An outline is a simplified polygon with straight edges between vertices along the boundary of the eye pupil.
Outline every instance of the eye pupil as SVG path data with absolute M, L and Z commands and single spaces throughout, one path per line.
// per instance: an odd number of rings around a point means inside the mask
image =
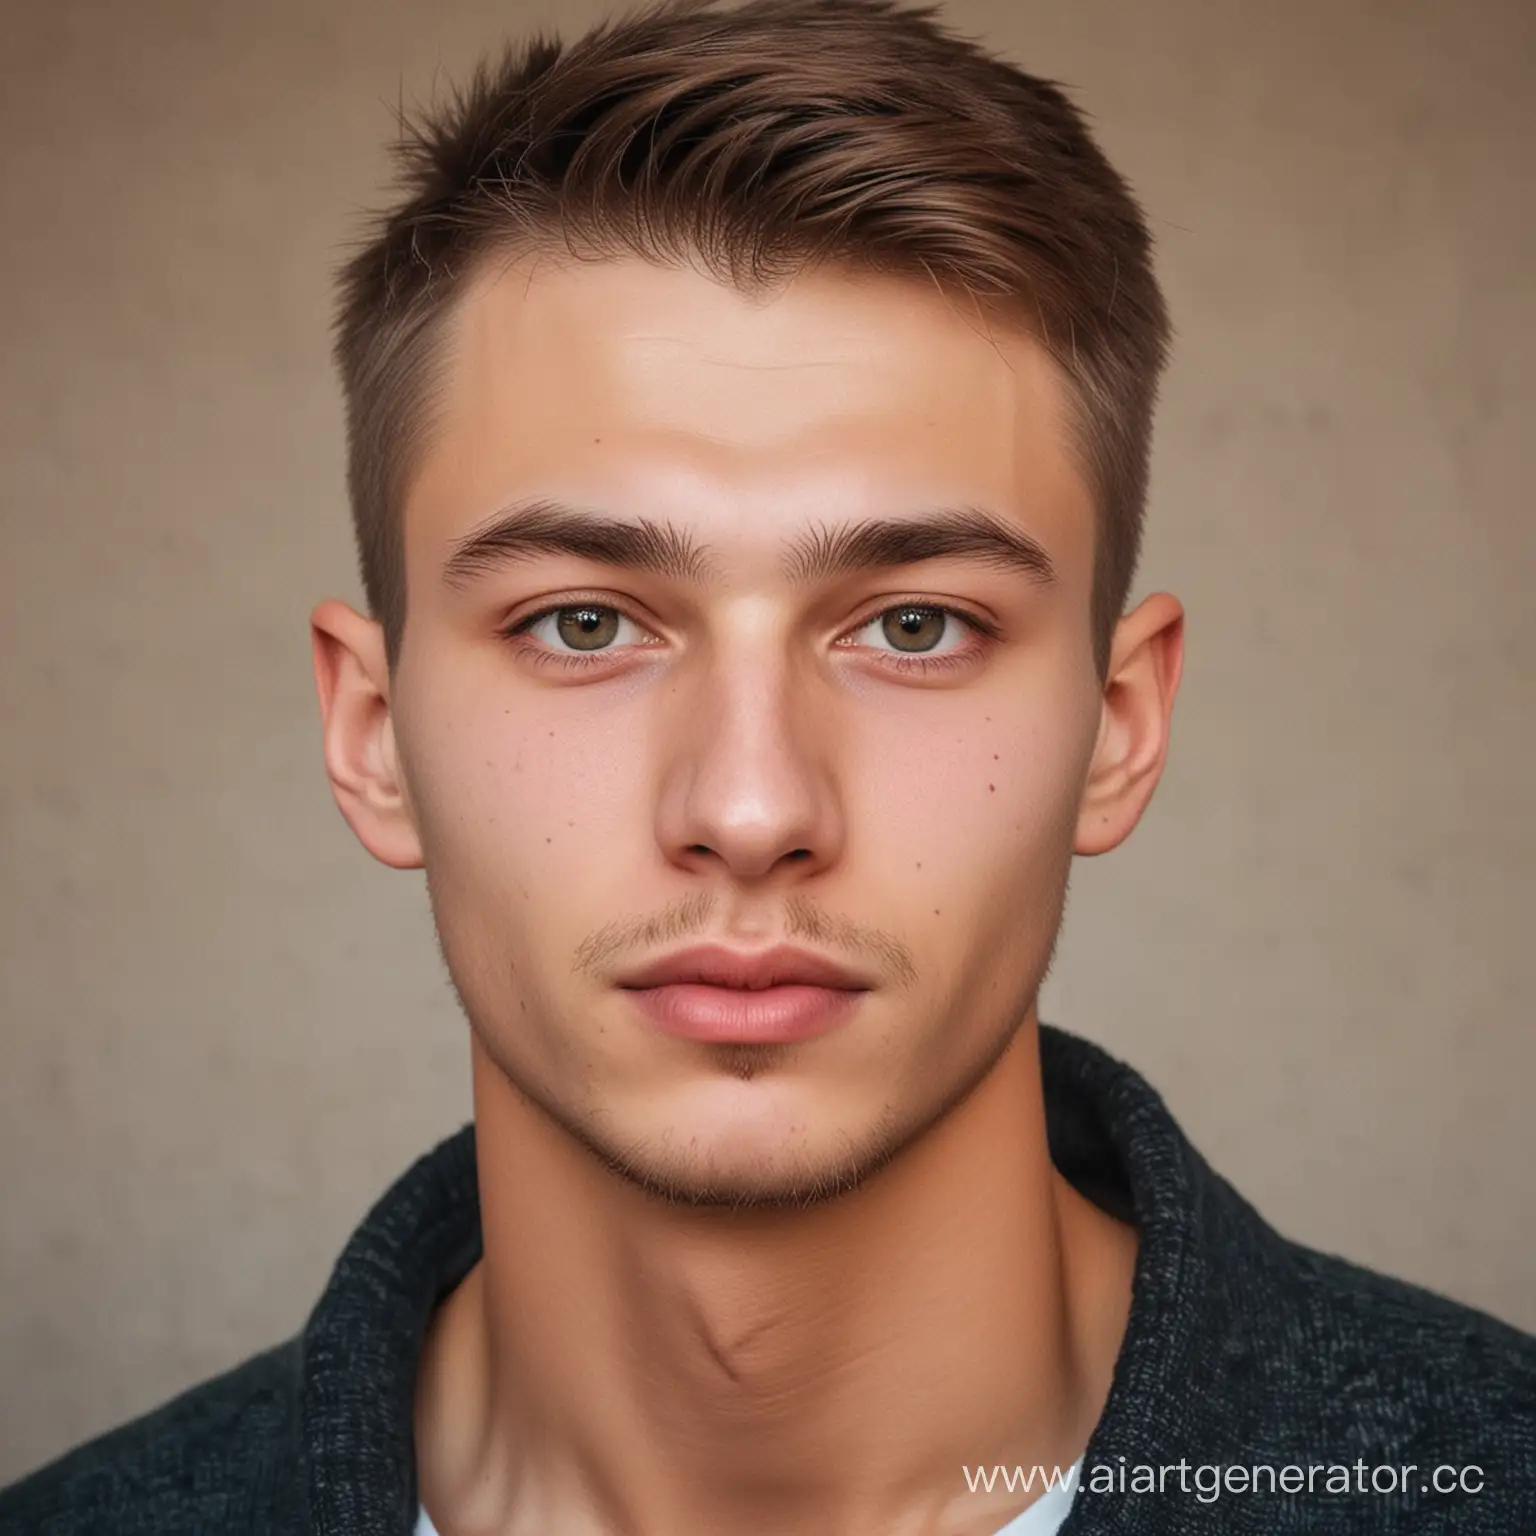
M 946 617 L 942 610 L 924 607 L 902 606 L 889 611 L 884 618 L 883 626 L 887 638 L 901 650 L 929 650 L 941 638 Z M 926 640 L 925 644 L 915 646 L 901 643 L 914 639 Z
M 582 644 L 579 648 L 587 650 L 599 649 L 612 640 L 618 617 L 616 610 L 596 605 L 582 605 L 559 609 L 557 626 L 564 641 L 571 642 L 597 640 L 597 644 Z

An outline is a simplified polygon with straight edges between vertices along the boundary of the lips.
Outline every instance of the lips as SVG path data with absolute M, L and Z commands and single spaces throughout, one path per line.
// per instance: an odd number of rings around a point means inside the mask
M 628 989 L 646 989 L 688 983 L 754 991 L 785 986 L 805 986 L 859 992 L 870 989 L 871 981 L 847 967 L 815 953 L 783 945 L 751 954 L 716 945 L 695 947 L 662 958 L 625 976 L 619 984 Z

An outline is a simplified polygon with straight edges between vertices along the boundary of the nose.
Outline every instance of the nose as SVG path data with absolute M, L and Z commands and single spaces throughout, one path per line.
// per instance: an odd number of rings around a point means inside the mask
M 672 740 L 657 809 L 657 836 L 669 861 L 696 872 L 718 865 L 739 881 L 759 881 L 784 867 L 795 869 L 798 879 L 832 864 L 840 852 L 844 829 L 831 760 L 835 734 L 824 689 L 785 658 L 737 657 L 680 686 L 670 723 Z

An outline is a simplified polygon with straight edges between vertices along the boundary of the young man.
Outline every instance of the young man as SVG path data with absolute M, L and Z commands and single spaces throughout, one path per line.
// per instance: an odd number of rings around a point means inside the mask
M 488 68 L 406 148 L 407 192 L 345 274 L 338 351 L 350 412 L 351 490 L 371 616 L 327 601 L 312 616 L 327 771 L 349 826 L 386 866 L 425 869 L 443 953 L 470 1024 L 475 1121 L 411 1168 L 360 1226 L 302 1333 L 0 1494 L 3 1531 L 713 1535 L 1536 1531 L 1536 1341 L 1476 1311 L 1287 1242 L 1208 1167 L 1136 1072 L 1036 1017 L 1074 856 L 1105 853 L 1131 834 L 1162 772 L 1182 657 L 1182 608 L 1161 592 L 1123 612 L 1137 558 L 1152 407 L 1168 329 L 1139 209 L 1060 93 L 884 0 L 762 0 L 738 10 L 674 4 Z

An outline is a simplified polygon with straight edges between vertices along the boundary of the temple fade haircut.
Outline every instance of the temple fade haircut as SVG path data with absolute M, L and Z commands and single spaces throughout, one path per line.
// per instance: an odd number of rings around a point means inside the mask
M 606 22 L 570 45 L 539 33 L 481 69 L 439 109 L 403 121 L 396 149 L 401 196 L 342 270 L 335 348 L 347 405 L 349 489 L 367 604 L 383 630 L 391 672 L 398 662 L 406 611 L 402 508 L 426 441 L 444 359 L 443 333 L 468 280 L 494 258 L 534 253 L 600 261 L 626 256 L 698 268 L 749 296 L 763 296 L 812 268 L 913 277 L 982 316 L 1035 336 L 1069 382 L 1072 439 L 1096 506 L 1091 641 L 1100 682 L 1139 558 L 1155 395 L 1170 332 L 1143 212 L 1059 86 L 1026 73 L 936 24 L 937 5 L 901 8 L 892 0 L 669 0 Z

